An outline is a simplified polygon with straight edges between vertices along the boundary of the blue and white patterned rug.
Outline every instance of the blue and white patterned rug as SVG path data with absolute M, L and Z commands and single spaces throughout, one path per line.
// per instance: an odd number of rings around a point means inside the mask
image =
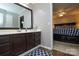
M 38 48 L 34 50 L 25 56 L 52 56 L 52 53 L 50 53 L 47 51 L 43 49 Z

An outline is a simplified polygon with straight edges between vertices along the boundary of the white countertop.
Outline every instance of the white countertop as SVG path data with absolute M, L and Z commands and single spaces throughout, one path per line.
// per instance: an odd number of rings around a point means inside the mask
M 79 56 L 79 45 L 77 44 L 67 43 L 56 41 L 54 41 L 54 45 L 53 49 L 56 50 L 66 53 L 73 55 Z
M 0 35 L 4 35 L 13 34 L 25 33 L 37 32 L 40 32 L 41 30 L 42 29 L 33 30 L 35 29 L 30 29 L 26 31 L 25 30 L 21 30 L 20 32 L 17 30 L 0 30 Z

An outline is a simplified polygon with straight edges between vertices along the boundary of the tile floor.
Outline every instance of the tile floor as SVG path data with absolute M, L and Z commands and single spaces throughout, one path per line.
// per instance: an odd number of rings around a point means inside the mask
M 24 56 L 52 56 L 52 53 L 46 50 L 41 48 L 38 48 L 32 51 L 26 55 Z

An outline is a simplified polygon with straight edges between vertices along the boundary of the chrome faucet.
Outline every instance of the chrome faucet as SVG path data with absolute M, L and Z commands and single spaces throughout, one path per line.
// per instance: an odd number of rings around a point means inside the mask
M 27 31 L 27 27 L 26 26 L 25 31 Z

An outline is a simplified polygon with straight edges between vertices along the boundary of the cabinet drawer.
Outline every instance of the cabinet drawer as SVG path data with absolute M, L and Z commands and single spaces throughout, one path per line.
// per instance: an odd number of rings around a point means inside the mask
M 4 53 L 9 51 L 9 44 L 7 43 L 3 44 L 0 44 L 0 55 Z
M 9 37 L 7 36 L 0 36 L 0 44 L 4 43 L 9 42 Z

